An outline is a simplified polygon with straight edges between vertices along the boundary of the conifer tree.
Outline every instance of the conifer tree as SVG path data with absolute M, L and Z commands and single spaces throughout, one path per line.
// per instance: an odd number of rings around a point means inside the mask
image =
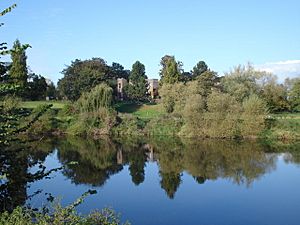
M 141 62 L 137 61 L 133 64 L 132 69 L 132 70 L 129 77 L 129 83 L 125 88 L 125 92 L 128 98 L 132 99 L 133 100 L 143 100 L 146 98 L 147 90 L 147 85 L 148 87 L 147 81 L 147 77 L 145 73 L 145 67 Z
M 27 57 L 26 55 L 24 46 L 22 45 L 21 44 L 19 40 L 14 41 L 13 49 L 11 51 L 11 55 L 12 63 L 11 68 L 9 74 L 11 82 L 15 84 L 20 86 L 21 90 L 22 89 L 26 88 L 28 76 L 27 63 L 26 64 Z

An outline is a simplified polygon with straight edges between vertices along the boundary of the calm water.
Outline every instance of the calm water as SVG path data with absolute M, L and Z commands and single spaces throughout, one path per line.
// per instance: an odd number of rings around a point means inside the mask
M 95 141 L 76 138 L 69 139 L 44 141 L 34 145 L 35 150 L 23 155 L 18 161 L 18 166 L 14 174 L 18 177 L 11 191 L 11 200 L 17 204 L 26 203 L 38 208 L 47 201 L 47 193 L 57 197 L 61 197 L 64 205 L 72 202 L 83 193 L 89 189 L 97 190 L 97 194 L 88 197 L 83 204 L 78 207 L 80 212 L 87 213 L 96 208 L 111 207 L 122 214 L 122 219 L 127 219 L 133 224 L 190 224 L 212 224 L 225 224 L 300 225 L 300 148 L 294 145 L 292 149 L 284 148 L 279 149 L 252 142 L 244 142 L 240 143 L 223 141 L 183 140 L 172 139 L 166 140 L 161 139 L 153 140 L 108 140 Z M 41 169 L 39 163 L 45 165 L 47 170 L 59 167 L 66 166 L 61 170 L 51 173 L 48 177 L 30 182 L 22 177 L 29 173 L 33 174 Z M 69 166 L 70 162 L 79 162 Z M 25 166 L 20 170 L 20 164 Z

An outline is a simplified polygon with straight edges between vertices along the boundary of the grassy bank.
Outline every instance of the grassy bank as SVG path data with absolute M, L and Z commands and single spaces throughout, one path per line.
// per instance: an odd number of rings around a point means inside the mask
M 146 103 L 146 104 L 130 102 L 119 102 L 114 105 L 114 109 L 117 113 L 110 115 L 116 117 L 112 120 L 108 132 L 112 135 L 122 136 L 141 135 L 158 136 L 156 135 L 169 136 L 179 136 L 181 135 L 180 131 L 186 126 L 184 119 L 178 114 L 166 114 L 161 104 L 154 104 Z M 44 115 L 34 127 L 36 128 L 31 131 L 33 134 L 41 132 L 45 133 L 49 132 L 67 133 L 73 135 L 80 135 L 80 133 L 87 129 L 92 131 L 100 128 L 96 125 L 84 124 L 80 115 L 73 112 L 66 113 L 66 108 L 71 107 L 67 102 L 47 101 L 32 101 L 30 102 L 22 102 L 21 106 L 30 109 L 34 109 L 43 104 L 53 104 L 51 112 Z M 300 113 L 283 113 L 279 114 L 271 114 L 272 122 L 266 130 L 262 134 L 260 138 L 268 140 L 279 140 L 283 141 L 300 140 Z M 79 131 L 73 128 L 81 128 Z M 197 136 L 196 132 L 194 135 Z
M 51 107 L 54 109 L 61 109 L 65 106 L 66 102 L 60 101 L 24 101 L 21 103 L 21 107 L 28 109 L 34 109 L 44 104 L 50 104 L 54 105 Z

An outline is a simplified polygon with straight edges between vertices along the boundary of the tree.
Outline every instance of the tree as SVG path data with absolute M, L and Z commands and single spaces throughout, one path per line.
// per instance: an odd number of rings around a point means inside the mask
M 198 76 L 196 79 L 198 94 L 206 98 L 212 91 L 212 90 L 215 85 L 216 80 L 217 76 L 217 73 L 213 71 L 207 70 L 200 75 L 202 76 Z
M 27 85 L 28 73 L 26 59 L 27 61 L 27 57 L 23 46 L 18 39 L 14 42 L 13 49 L 11 50 L 11 54 L 12 64 L 9 73 L 9 78 L 12 82 L 13 83 L 18 85 L 24 90 Z
M 132 69 L 129 78 L 129 84 L 124 87 L 124 90 L 126 95 L 129 99 L 136 100 L 144 100 L 146 97 L 148 86 L 147 81 L 147 77 L 145 73 L 145 67 L 141 62 L 137 61 L 133 64 Z
M 129 70 L 125 70 L 123 66 L 121 64 L 114 62 L 113 62 L 111 67 L 110 68 L 111 72 L 113 76 L 113 77 L 118 78 L 123 78 L 127 80 L 130 74 L 130 71 Z
M 300 78 L 294 78 L 292 82 L 291 88 L 288 93 L 288 98 L 291 105 L 292 110 L 295 111 L 299 112 L 300 110 Z
M 261 78 L 260 96 L 265 100 L 270 112 L 278 112 L 285 111 L 289 110 L 289 104 L 287 98 L 287 87 L 282 84 L 278 84 L 277 81 L 277 77 L 272 75 L 273 74 L 267 74 Z
M 196 65 L 195 67 L 194 65 L 192 72 L 191 70 L 192 76 L 193 80 L 194 79 L 202 74 L 208 70 L 208 68 L 207 64 L 203 61 L 199 61 Z
M 224 74 L 226 75 L 224 77 L 221 81 L 222 86 L 224 89 L 224 91 L 228 93 L 238 100 L 240 102 L 241 102 L 252 94 L 258 94 L 259 90 L 259 86 L 257 82 L 260 78 L 266 74 L 265 72 L 257 71 L 254 68 L 251 64 L 249 64 L 246 66 L 239 65 L 229 72 Z
M 28 86 L 26 91 L 26 95 L 28 99 L 33 100 L 40 100 L 45 99 L 46 95 L 47 88 L 48 86 L 46 80 L 43 76 L 42 76 L 34 73 L 29 75 L 29 79 Z
M 97 85 L 101 83 L 106 83 L 111 85 L 111 81 L 115 79 L 112 73 L 110 73 L 110 68 L 102 58 L 91 58 L 93 59 L 81 61 L 77 59 L 71 63 L 72 64 L 62 71 L 64 77 L 58 81 L 58 87 L 59 91 L 62 96 L 74 101 L 78 99 L 83 92 L 87 92 Z
M 182 63 L 178 61 L 177 63 L 174 56 L 164 55 L 166 56 L 162 57 L 160 64 L 162 67 L 160 71 L 161 81 L 162 84 L 165 83 L 173 84 L 180 81 L 181 80 L 182 68 Z

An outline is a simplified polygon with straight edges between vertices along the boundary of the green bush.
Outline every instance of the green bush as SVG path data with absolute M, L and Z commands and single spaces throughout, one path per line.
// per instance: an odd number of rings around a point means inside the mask
M 120 220 L 120 216 L 115 213 L 112 209 L 107 208 L 100 211 L 95 211 L 85 216 L 81 215 L 76 211 L 75 207 L 82 203 L 85 196 L 86 196 L 93 191 L 89 191 L 83 195 L 77 200 L 69 206 L 63 207 L 57 203 L 51 208 L 45 208 L 38 210 L 39 211 L 30 208 L 18 207 L 10 213 L 6 212 L 0 214 L 0 225 L 47 225 L 45 224 L 60 225 L 64 224 L 67 225 L 73 225 L 77 224 L 86 225 L 117 225 L 122 224 Z M 125 224 L 129 224 L 127 221 Z
M 180 114 L 173 114 L 171 115 L 163 115 L 159 117 L 157 117 L 148 122 L 144 130 L 145 130 L 145 134 L 149 135 L 150 136 L 158 136 L 156 135 L 171 136 L 178 135 L 178 134 L 180 130 L 183 125 L 183 120 Z
M 138 136 L 143 135 L 143 128 L 144 126 L 143 121 L 142 121 L 137 117 L 130 114 L 123 114 L 119 117 L 118 118 L 119 122 L 113 129 L 113 134 L 117 136 Z
M 108 108 L 112 106 L 113 92 L 112 88 L 105 84 L 100 84 L 95 87 L 89 92 L 83 93 L 76 103 L 78 106 L 78 108 L 81 113 L 90 112 L 95 112 L 99 110 L 101 108 Z

